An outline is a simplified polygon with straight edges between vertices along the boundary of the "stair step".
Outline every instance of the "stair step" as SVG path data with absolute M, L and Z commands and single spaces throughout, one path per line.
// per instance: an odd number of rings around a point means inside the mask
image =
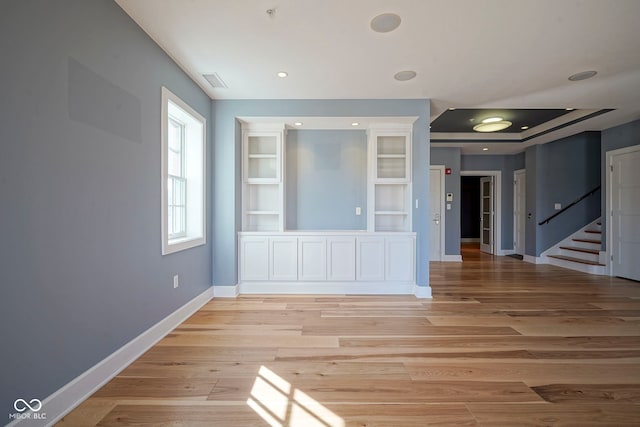
M 578 263 L 591 265 L 598 266 L 606 266 L 603 264 L 598 263 L 600 262 L 590 261 L 586 260 L 567 256 L 559 255 L 548 255 L 549 257 Z
M 602 234 L 602 231 L 598 230 L 585 230 L 583 231 L 587 233 L 598 234 Z
M 586 239 L 574 238 L 573 241 L 585 243 L 596 244 L 602 244 L 602 242 L 601 240 L 591 239 Z
M 573 251 L 591 254 L 595 255 L 599 255 L 599 251 L 598 250 L 594 250 L 583 248 L 575 247 L 561 246 L 560 249 L 568 250 Z

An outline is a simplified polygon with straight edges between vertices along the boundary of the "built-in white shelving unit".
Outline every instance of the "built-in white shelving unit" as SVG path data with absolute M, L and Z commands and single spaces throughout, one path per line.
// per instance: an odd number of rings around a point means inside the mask
M 243 222 L 242 229 L 246 231 L 284 231 L 284 187 L 282 178 L 283 164 L 283 143 L 285 136 L 285 125 L 263 125 L 259 127 L 243 124 Z
M 411 215 L 411 168 L 413 119 L 405 118 L 404 122 L 377 123 L 367 127 L 367 230 L 326 231 L 322 230 L 285 230 L 285 204 L 286 192 L 284 174 L 285 168 L 286 124 L 276 125 L 261 118 L 254 122 L 243 122 L 243 143 L 242 230 L 239 234 L 239 284 L 241 293 L 412 293 L 415 285 L 415 271 L 416 235 L 412 232 Z
M 379 127 L 372 127 L 368 128 L 369 176 L 369 192 L 368 196 L 369 206 L 368 230 L 380 232 L 406 232 L 411 231 L 411 175 L 412 125 L 383 125 Z

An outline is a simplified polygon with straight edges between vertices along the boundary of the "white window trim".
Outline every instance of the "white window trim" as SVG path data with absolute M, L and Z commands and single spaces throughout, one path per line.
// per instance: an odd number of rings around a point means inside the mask
M 162 256 L 206 244 L 206 119 L 169 90 L 162 86 L 161 129 L 161 218 Z M 188 191 L 187 205 L 192 205 L 190 210 L 193 211 L 193 205 L 196 205 L 195 221 L 187 219 L 187 236 L 170 239 L 168 235 L 168 199 L 167 195 L 168 173 L 168 129 L 169 101 L 189 116 L 191 121 L 202 126 L 201 138 L 195 144 L 201 144 L 202 157 L 200 167 L 201 182 L 196 181 L 196 186 L 200 185 L 200 191 Z M 187 142 L 185 146 L 193 144 L 195 142 Z

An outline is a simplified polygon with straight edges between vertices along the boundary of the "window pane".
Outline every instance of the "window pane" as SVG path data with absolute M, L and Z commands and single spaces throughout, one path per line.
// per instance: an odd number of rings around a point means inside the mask
M 184 160 L 184 125 L 177 121 L 170 119 L 169 122 L 168 149 L 168 174 L 176 176 L 183 176 L 184 174 L 183 170 Z

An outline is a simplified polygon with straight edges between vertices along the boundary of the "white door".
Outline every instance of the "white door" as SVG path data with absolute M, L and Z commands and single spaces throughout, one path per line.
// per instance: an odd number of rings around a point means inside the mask
M 525 209 L 526 193 L 526 174 L 525 170 L 521 170 L 514 172 L 514 249 L 516 254 L 523 255 L 525 254 L 525 233 L 526 213 Z
M 612 275 L 640 281 L 640 264 L 637 259 L 640 252 L 640 166 L 640 148 L 639 150 L 612 156 L 611 160 L 612 172 L 612 202 L 611 206 L 612 234 Z
M 493 176 L 481 178 L 480 211 L 480 250 L 483 252 L 493 254 L 494 252 L 494 239 L 493 235 L 494 223 L 494 215 Z
M 443 229 L 444 215 L 444 166 L 432 167 L 430 169 L 430 197 L 429 201 L 430 237 L 430 243 L 429 247 L 430 257 L 430 261 L 442 261 L 443 257 L 444 241 Z

